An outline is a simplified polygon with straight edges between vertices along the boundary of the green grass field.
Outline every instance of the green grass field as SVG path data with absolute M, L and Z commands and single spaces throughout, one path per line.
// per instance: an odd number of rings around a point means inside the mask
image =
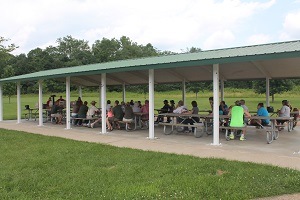
M 256 110 L 256 107 L 259 102 L 265 103 L 266 101 L 265 95 L 261 95 L 255 94 L 252 90 L 238 89 L 225 89 L 225 101 L 228 106 L 233 105 L 236 100 L 242 99 L 242 98 L 246 100 L 246 104 L 251 111 Z M 277 109 L 281 108 L 281 101 L 284 99 L 288 99 L 291 103 L 293 107 L 300 107 L 299 97 L 297 96 L 298 92 L 298 86 L 294 90 L 283 94 L 277 95 L 276 94 L 274 103 L 270 103 L 270 105 Z M 167 99 L 169 101 L 173 99 L 176 103 L 182 99 L 182 95 L 181 91 L 173 91 L 169 92 L 155 92 L 155 108 L 161 108 L 163 105 L 163 100 Z M 4 118 L 5 120 L 10 119 L 17 119 L 17 108 L 16 110 L 17 101 L 16 96 L 12 96 L 10 104 L 8 97 L 3 97 Z M 210 109 L 210 106 L 208 102 L 208 97 L 212 96 L 212 93 L 207 91 L 208 92 L 200 93 L 199 92 L 197 100 L 194 93 L 187 93 L 187 104 L 188 108 L 192 108 L 190 103 L 193 99 L 197 101 L 199 109 Z M 22 112 L 26 113 L 24 109 L 26 105 L 30 105 L 31 108 L 34 108 L 38 101 L 38 95 L 36 94 L 21 95 L 21 104 Z M 126 100 L 129 101 L 132 99 L 135 101 L 139 100 L 143 103 L 145 99 L 148 99 L 148 94 L 142 94 L 127 92 L 126 95 Z M 91 102 L 93 100 L 99 102 L 99 92 L 83 92 L 83 101 Z M 122 93 L 112 92 L 107 92 L 107 99 L 113 101 L 117 100 L 122 101 Z M 78 93 L 72 91 L 71 96 L 71 101 L 77 100 Z M 45 104 L 51 94 L 43 94 L 43 101 Z M 56 94 L 57 98 L 61 95 L 65 98 L 65 94 Z M 99 107 L 99 103 L 97 104 Z
M 222 159 L 207 159 L 190 156 L 143 151 L 126 148 L 119 148 L 107 145 L 76 141 L 60 138 L 38 135 L 22 132 L 0 129 L 0 199 L 198 199 L 255 199 L 259 197 L 273 196 L 283 194 L 300 193 L 300 171 L 266 165 L 262 165 L 246 162 L 227 161 Z

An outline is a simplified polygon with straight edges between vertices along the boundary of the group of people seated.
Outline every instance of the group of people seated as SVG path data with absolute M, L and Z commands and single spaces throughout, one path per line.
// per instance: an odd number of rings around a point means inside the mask
M 228 115 L 229 118 L 225 120 L 225 126 L 227 125 L 233 127 L 241 127 L 242 132 L 240 140 L 246 140 L 245 133 L 246 135 L 246 129 L 242 129 L 247 125 L 251 125 L 259 127 L 266 126 L 270 124 L 270 119 L 258 119 L 248 120 L 251 116 L 248 108 L 245 104 L 245 99 L 236 100 L 235 104 L 229 107 L 226 105 L 225 101 L 221 101 L 219 107 L 219 115 Z M 189 111 L 187 107 L 184 105 L 183 101 L 179 101 L 176 107 L 174 108 L 173 113 L 198 114 L 199 109 L 198 109 L 196 101 L 192 101 L 192 109 Z M 290 112 L 299 110 L 295 107 L 292 111 L 292 108 L 288 100 L 283 100 L 281 109 L 278 109 L 277 112 L 279 117 L 290 117 Z M 269 117 L 269 111 L 265 108 L 263 103 L 257 103 L 257 109 L 256 116 Z M 193 124 L 200 121 L 198 117 L 191 117 L 187 119 L 183 119 L 178 116 L 178 122 L 181 123 L 194 125 Z M 276 125 L 282 125 L 289 120 L 276 120 Z M 211 97 L 208 99 L 213 111 L 213 97 Z M 234 139 L 234 134 L 232 130 L 230 133 L 230 139 Z M 282 130 L 283 128 L 282 126 L 278 126 L 278 130 Z M 188 128 L 184 127 L 185 132 L 188 132 Z M 298 111 L 296 115 L 295 113 L 296 118 L 298 118 Z
M 175 104 L 174 100 L 170 100 L 170 105 L 168 101 L 169 100 L 164 100 L 163 103 L 164 104 L 162 108 L 160 109 L 159 110 L 159 114 L 162 113 L 172 113 L 175 108 Z M 156 123 L 162 122 L 164 121 L 163 117 L 158 116 L 155 122 Z M 169 123 L 171 121 L 169 116 L 167 119 L 167 123 Z
M 140 101 L 133 102 L 135 101 L 131 100 L 130 102 L 124 103 L 126 102 L 121 102 L 121 103 L 117 100 L 115 100 L 114 105 L 114 106 L 111 105 L 111 101 L 109 100 L 107 101 L 106 110 L 106 119 L 107 129 L 111 131 L 112 131 L 114 127 L 118 129 L 121 129 L 119 121 L 129 122 L 128 123 L 128 129 L 131 129 L 130 123 L 134 121 L 135 115 L 134 117 L 134 113 L 145 113 L 141 116 L 142 121 L 148 121 L 149 119 L 149 101 L 145 99 L 145 103 L 143 106 Z M 93 128 L 95 124 L 101 121 L 101 118 L 100 118 L 89 125 L 91 126 L 89 127 Z
M 62 98 L 62 96 L 54 102 L 54 98 L 52 95 L 52 99 L 50 96 L 46 104 L 46 109 L 49 109 L 51 118 L 55 118 L 56 125 L 57 124 L 63 125 L 62 124 L 62 120 L 63 116 L 62 115 L 62 111 L 65 107 L 65 99 Z
M 255 126 L 259 128 L 262 126 L 266 126 L 270 124 L 270 119 L 253 119 L 248 122 L 249 118 L 251 116 L 249 112 L 247 107 L 245 105 L 245 100 L 241 100 L 236 102 L 234 106 L 230 109 L 229 110 L 230 122 L 230 126 L 235 127 L 242 127 L 248 124 Z M 279 117 L 290 117 L 290 114 L 292 111 L 292 108 L 288 100 L 283 100 L 281 109 L 278 109 L 276 113 L 277 113 Z M 256 116 L 269 117 L 269 113 L 268 109 L 265 108 L 263 103 L 258 103 Z M 283 124 L 289 120 L 281 120 L 279 119 L 275 121 L 278 126 L 279 124 L 278 129 L 280 132 L 283 128 Z M 240 140 L 246 140 L 245 135 L 246 129 L 241 129 L 243 130 L 243 134 L 241 136 Z M 230 135 L 230 139 L 234 139 L 234 138 L 233 130 Z M 293 111 L 298 111 L 297 107 Z M 241 111 L 236 111 L 238 109 Z M 296 117 L 297 119 L 298 115 L 298 113 Z M 242 118 L 243 120 L 244 118 L 243 123 L 242 122 Z M 240 108 L 237 107 L 240 106 Z
M 106 111 L 106 123 L 107 129 L 111 131 L 115 128 L 120 129 L 120 125 L 119 121 L 123 121 L 128 122 L 128 128 L 131 129 L 130 124 L 130 123 L 134 121 L 134 113 L 146 113 L 142 115 L 142 120 L 144 121 L 148 121 L 149 119 L 149 101 L 145 99 L 145 104 L 142 106 L 140 101 L 133 102 L 135 101 L 131 100 L 130 102 L 124 103 L 126 102 L 122 102 L 120 103 L 117 99 L 114 103 L 114 105 L 112 105 L 110 100 L 107 100 Z M 82 105 L 79 109 L 77 117 L 80 118 L 85 118 L 94 117 L 94 114 L 100 112 L 100 110 L 95 107 L 95 100 L 90 103 L 92 104 L 89 108 L 85 108 L 83 112 Z M 96 124 L 101 121 L 102 117 L 100 117 L 92 123 L 86 126 L 93 128 L 94 128 L 95 124 Z M 78 120 L 78 124 L 76 121 L 75 123 L 80 126 L 81 124 L 80 120 Z M 72 117 L 74 113 L 72 111 Z M 84 116 L 83 113 L 87 113 Z M 74 108 L 73 106 L 73 110 L 74 112 Z M 86 101 L 84 104 L 85 105 Z

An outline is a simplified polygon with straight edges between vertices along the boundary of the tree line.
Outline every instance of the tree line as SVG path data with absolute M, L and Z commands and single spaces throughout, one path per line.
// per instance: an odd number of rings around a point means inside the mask
M 88 41 L 74 38 L 71 36 L 56 39 L 56 46 L 49 46 L 44 49 L 38 48 L 31 50 L 26 54 L 24 53 L 17 55 L 10 54 L 18 47 L 15 44 L 3 45 L 10 40 L 0 36 L 0 69 L 0 78 L 4 78 L 46 70 L 84 65 L 98 63 L 137 58 L 177 54 L 177 53 L 169 51 L 161 51 L 156 48 L 150 43 L 142 45 L 132 41 L 129 37 L 123 36 L 119 39 L 114 38 L 110 39 L 104 38 L 97 40 L 90 46 Z M 258 93 L 265 93 L 265 80 L 260 81 L 226 81 L 224 86 L 231 88 L 249 88 Z M 270 80 L 270 93 L 274 98 L 274 94 L 279 93 L 293 89 L 300 81 L 295 80 Z M 65 91 L 65 86 L 53 80 L 45 80 L 43 83 L 43 91 L 46 93 L 59 93 Z M 187 84 L 187 90 L 196 93 L 206 90 L 212 90 L 212 82 L 196 82 Z M 38 85 L 36 81 L 21 83 L 21 93 L 38 93 Z M 181 83 L 176 84 L 160 84 L 155 86 L 155 91 L 160 91 L 181 90 Z M 10 83 L 3 86 L 3 91 L 4 95 L 10 96 L 15 94 L 15 84 Z M 137 86 L 128 86 L 127 91 L 138 91 L 141 93 L 147 93 L 147 86 L 143 85 Z M 181 51 L 181 53 L 191 53 L 200 52 L 202 48 L 191 47 Z M 108 86 L 108 91 L 121 91 L 122 86 Z M 76 86 L 72 85 L 70 89 L 77 90 Z M 85 90 L 93 90 L 96 88 L 85 88 Z

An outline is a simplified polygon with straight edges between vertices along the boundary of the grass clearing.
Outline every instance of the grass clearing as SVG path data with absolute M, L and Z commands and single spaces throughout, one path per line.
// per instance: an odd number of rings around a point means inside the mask
M 0 129 L 0 181 L 0 199 L 7 199 L 255 199 L 255 198 L 300 192 L 300 171 L 266 165 L 262 165 L 246 162 L 227 161 L 222 159 L 206 159 L 190 156 L 143 151 L 126 148 L 119 148 L 107 145 L 76 141 L 60 138 L 38 135 L 22 132 Z

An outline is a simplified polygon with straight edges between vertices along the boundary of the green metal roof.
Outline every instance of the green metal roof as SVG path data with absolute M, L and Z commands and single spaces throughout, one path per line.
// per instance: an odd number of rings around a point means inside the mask
M 78 66 L 74 67 L 56 69 L 43 71 L 6 78 L 0 79 L 0 83 L 6 82 L 29 81 L 43 79 L 52 79 L 70 76 L 81 76 L 105 73 L 136 71 L 152 69 L 159 69 L 183 67 L 200 66 L 216 64 L 222 64 L 259 61 L 264 60 L 284 59 L 289 58 L 300 58 L 300 40 L 292 41 L 257 45 L 240 47 L 220 49 L 204 51 L 197 53 L 191 53 L 163 56 L 134 59 L 102 63 Z

